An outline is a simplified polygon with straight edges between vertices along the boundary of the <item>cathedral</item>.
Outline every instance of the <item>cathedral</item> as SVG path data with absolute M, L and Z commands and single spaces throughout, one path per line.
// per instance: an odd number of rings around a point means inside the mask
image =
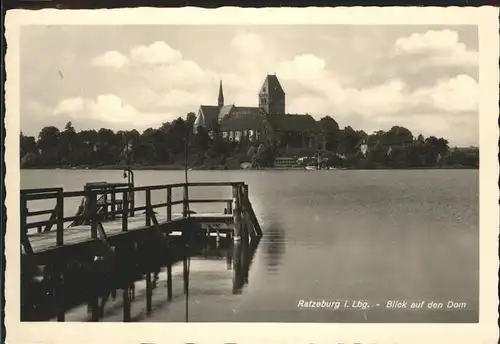
M 200 127 L 204 127 L 208 132 L 213 134 L 214 128 L 218 127 L 223 138 L 229 140 L 241 141 L 245 140 L 256 143 L 274 143 L 280 148 L 323 148 L 324 144 L 321 139 L 321 131 L 318 124 L 313 117 L 308 114 L 287 114 L 285 110 L 285 93 L 276 75 L 267 75 L 258 93 L 258 107 L 245 107 L 233 105 L 225 105 L 223 92 L 222 81 L 220 82 L 218 98 L 218 105 L 200 105 L 194 127 L 195 132 Z

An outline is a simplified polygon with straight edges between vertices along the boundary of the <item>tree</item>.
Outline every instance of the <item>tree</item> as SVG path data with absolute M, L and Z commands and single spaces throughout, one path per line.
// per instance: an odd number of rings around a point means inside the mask
M 60 138 L 61 162 L 65 165 L 73 165 L 76 160 L 75 153 L 79 147 L 77 142 L 78 136 L 72 124 L 72 122 L 68 122 L 65 126 L 64 130 L 61 134 Z
M 42 128 L 38 136 L 37 148 L 41 150 L 42 159 L 41 163 L 50 166 L 58 165 L 60 162 L 60 133 L 59 129 L 53 126 L 49 126 Z
M 36 159 L 38 156 L 38 152 L 35 137 L 31 136 L 24 136 L 22 132 L 20 134 L 20 166 L 25 167 L 36 163 Z
M 60 165 L 92 166 L 121 164 L 132 162 L 147 165 L 152 165 L 161 163 L 174 164 L 184 163 L 186 146 L 188 149 L 188 157 L 195 157 L 198 164 L 211 165 L 224 165 L 227 161 L 234 162 L 251 160 L 255 166 L 273 166 L 278 149 L 273 139 L 256 146 L 249 142 L 227 141 L 221 134 L 221 129 L 217 120 L 212 121 L 207 128 L 200 127 L 197 133 L 192 130 L 196 117 L 191 111 L 184 119 L 180 117 L 171 122 L 166 122 L 157 128 L 149 128 L 140 134 L 137 130 L 115 132 L 109 129 L 76 131 L 71 122 L 67 123 L 62 131 L 52 125 L 41 129 L 37 138 L 20 134 L 21 167 L 48 167 Z M 392 126 L 388 131 L 378 130 L 369 135 L 364 131 L 348 126 L 341 130 L 335 120 L 327 115 L 318 121 L 321 131 L 320 135 L 325 139 L 327 150 L 333 151 L 331 164 L 369 168 L 378 167 L 390 167 L 397 168 L 441 165 L 446 164 L 463 166 L 478 167 L 479 152 L 477 148 L 470 150 L 450 150 L 447 139 L 432 136 L 425 138 L 421 133 L 415 138 L 410 130 L 401 126 Z M 302 138 L 296 134 L 282 137 L 282 142 L 292 145 Z M 365 143 L 368 148 L 366 155 L 360 154 L 360 149 Z M 267 128 L 264 122 L 263 129 Z
M 336 151 L 339 144 L 339 125 L 334 119 L 329 116 L 324 116 L 326 117 L 321 118 L 319 122 L 320 127 L 322 131 L 323 136 L 326 142 L 326 149 L 332 151 Z
M 20 156 L 21 158 L 30 153 L 34 155 L 37 151 L 36 139 L 32 136 L 24 136 L 22 132 L 20 134 Z
M 189 112 L 186 116 L 186 120 L 188 127 L 191 132 L 193 131 L 194 125 L 195 122 L 197 117 L 195 113 L 193 112 Z
M 413 135 L 410 130 L 404 127 L 398 126 L 393 126 L 387 133 L 389 139 L 389 143 L 394 146 L 403 146 L 406 144 L 412 143 L 413 141 Z
M 210 146 L 210 138 L 208 134 L 208 133 L 204 127 L 199 127 L 195 135 L 194 136 L 194 147 L 195 153 L 198 157 L 200 163 L 204 163 L 205 157 Z
M 351 126 L 347 126 L 342 130 L 340 131 L 339 135 L 339 139 L 338 152 L 347 156 L 356 156 L 359 151 L 359 146 L 362 142 L 362 138 L 359 133 L 357 133 Z

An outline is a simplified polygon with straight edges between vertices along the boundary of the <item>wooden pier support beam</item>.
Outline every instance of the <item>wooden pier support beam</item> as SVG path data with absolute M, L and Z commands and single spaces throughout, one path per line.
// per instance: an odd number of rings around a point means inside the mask
M 65 306 L 66 308 L 65 299 L 65 292 L 63 282 L 64 284 L 64 274 L 62 266 L 56 262 L 53 266 L 52 276 L 53 278 L 53 287 L 54 299 L 56 307 L 57 315 L 57 322 L 65 322 Z
M 187 217 L 188 216 L 189 204 L 188 185 L 189 184 L 184 184 L 183 189 L 183 217 Z
M 97 194 L 89 189 L 87 195 L 88 195 L 89 213 L 89 217 L 91 229 L 91 238 L 93 239 L 97 239 L 98 234 L 97 233 Z
M 240 188 L 242 195 L 241 194 L 242 212 L 242 236 L 245 241 L 248 241 L 249 232 L 250 228 L 254 229 L 253 228 L 249 213 L 250 209 L 250 206 L 248 190 L 248 185 L 246 185 L 248 184 L 242 185 L 241 190 Z M 251 234 L 255 233 L 252 230 Z
M 263 233 L 259 223 L 249 199 L 249 193 L 248 186 L 246 183 L 244 186 L 244 193 L 242 201 L 244 205 L 244 210 L 245 223 L 247 226 L 247 231 L 251 229 L 249 233 L 252 237 L 262 237 Z M 248 236 L 248 231 L 247 234 Z
M 129 210 L 128 208 L 129 204 L 128 195 L 128 191 L 124 191 L 122 196 L 123 200 L 122 211 L 122 231 L 124 232 L 128 231 L 128 218 Z
M 96 322 L 99 321 L 100 315 L 99 299 L 96 293 L 95 295 L 93 295 L 88 305 L 91 315 L 91 320 L 92 322 Z
M 167 189 L 167 199 L 166 214 L 167 222 L 170 222 L 172 219 L 172 204 L 171 206 L 172 200 L 172 189 L 173 188 L 169 187 Z
M 233 245 L 233 258 L 232 262 L 233 262 L 232 266 L 233 274 L 233 294 L 239 294 L 241 291 L 242 282 L 241 281 L 241 258 L 242 246 L 246 243 L 236 242 Z
M 63 190 L 62 188 L 58 191 L 57 195 L 56 204 L 56 216 L 57 220 L 56 235 L 56 244 L 57 246 L 61 246 L 63 245 L 63 241 L 64 219 L 64 203 Z
M 233 210 L 232 209 L 232 201 L 228 201 L 226 207 L 226 213 L 228 214 L 232 214 Z
M 146 274 L 146 310 L 148 314 L 151 313 L 152 309 L 152 283 L 151 274 L 152 273 L 148 272 Z
M 233 212 L 234 232 L 233 241 L 237 242 L 241 240 L 241 234 L 242 236 L 241 229 L 241 198 L 240 185 L 233 185 L 232 190 L 234 205 Z
M 30 255 L 34 253 L 28 237 L 28 230 L 26 227 L 28 209 L 26 204 L 26 200 L 21 199 L 20 206 L 20 211 L 21 233 L 21 243 L 26 253 Z M 40 229 L 39 234 L 41 231 L 41 227 L 39 227 Z
M 167 296 L 169 301 L 172 300 L 172 266 L 170 258 L 169 259 L 167 266 Z
M 114 220 L 116 219 L 116 209 L 117 211 L 116 204 L 116 191 L 114 186 L 112 186 L 111 191 L 112 189 L 111 196 L 111 213 L 112 211 L 111 219 Z
M 148 189 L 146 191 L 146 210 L 145 214 L 146 220 L 146 226 L 149 227 L 151 226 L 151 214 L 150 212 L 152 211 L 151 204 L 151 191 L 152 190 Z
M 128 285 L 127 287 L 123 288 L 123 321 L 126 322 L 130 322 L 131 320 L 131 313 L 130 288 Z
M 169 301 L 172 300 L 172 260 L 171 241 L 171 237 L 170 239 L 168 232 L 165 239 L 166 241 L 166 255 L 167 275 L 167 297 Z

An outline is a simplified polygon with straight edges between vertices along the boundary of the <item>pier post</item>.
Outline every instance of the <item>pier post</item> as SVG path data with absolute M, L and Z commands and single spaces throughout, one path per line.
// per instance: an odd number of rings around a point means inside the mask
M 236 241 L 233 245 L 233 294 L 240 294 L 242 285 L 243 285 L 241 275 L 242 270 L 241 267 L 241 258 L 242 247 L 243 243 L 237 242 Z
M 167 189 L 167 201 L 166 214 L 167 222 L 170 222 L 172 218 L 172 204 L 171 206 L 172 198 L 172 189 L 173 188 L 169 187 Z
M 129 212 L 128 207 L 129 204 L 128 199 L 128 193 L 129 192 L 125 191 L 123 193 L 122 199 L 123 197 L 122 216 L 122 231 L 126 232 L 127 230 L 128 232 L 128 216 Z
M 90 302 L 89 301 L 89 305 L 91 316 L 91 321 L 94 322 L 98 322 L 100 317 L 99 301 L 98 294 L 98 293 L 94 291 L 95 295 L 93 295 Z
M 26 228 L 27 216 L 28 211 L 27 204 L 25 198 L 24 200 L 22 195 L 21 194 L 20 209 L 21 241 L 22 244 L 26 253 L 28 254 L 32 254 L 34 253 L 29 240 L 28 235 L 28 229 Z
M 233 214 L 234 230 L 234 234 L 233 239 L 235 242 L 241 240 L 241 205 L 240 190 L 240 186 L 238 183 L 237 185 L 233 185 L 232 189 L 234 204 Z
M 131 311 L 130 292 L 130 287 L 128 286 L 123 288 L 123 321 L 126 322 L 130 322 L 131 318 Z
M 103 202 L 102 206 L 103 206 L 104 219 L 108 219 L 108 194 L 109 188 L 107 187 L 103 188 L 104 192 L 102 195 Z
M 151 313 L 152 307 L 152 285 L 151 274 L 152 273 L 148 272 L 146 274 L 146 310 L 148 314 Z
M 116 218 L 116 191 L 114 186 L 112 186 L 111 191 L 111 213 L 112 211 L 111 219 L 115 220 Z
M 183 280 L 184 294 L 187 295 L 188 293 L 188 277 L 189 279 L 188 272 L 188 257 L 186 253 L 183 259 Z
M 168 233 L 165 234 L 166 238 L 166 255 L 167 275 L 167 291 L 168 301 L 172 300 L 172 259 L 171 242 L 171 238 L 170 238 Z
M 172 300 L 172 265 L 170 257 L 169 257 L 167 265 L 167 289 L 168 299 L 169 301 Z
M 93 239 L 97 239 L 97 194 L 94 192 L 89 188 L 88 191 L 89 213 L 90 222 L 91 230 L 91 238 Z
M 63 270 L 60 262 L 56 262 L 51 266 L 53 267 L 52 271 L 52 275 L 53 295 L 56 307 L 57 317 L 58 322 L 65 322 L 65 304 L 64 295 L 65 291 L 63 287 Z
M 183 189 L 183 217 L 187 217 L 188 213 L 189 204 L 188 193 L 188 184 L 184 184 Z
M 130 202 L 129 213 L 130 211 L 130 215 L 132 218 L 135 214 L 135 191 L 131 190 L 133 191 L 129 191 L 129 196 L 128 198 Z M 133 172 L 132 174 L 132 180 L 128 187 L 133 189 L 135 184 L 134 185 L 133 176 Z
M 146 217 L 146 226 L 149 227 L 151 226 L 151 213 L 153 210 L 151 207 L 151 191 L 150 189 L 146 189 L 146 213 L 145 211 Z
M 63 245 L 63 241 L 64 219 L 64 203 L 63 190 L 61 189 L 57 191 L 56 210 L 56 217 L 57 221 L 56 234 L 56 242 L 57 246 L 59 246 Z
M 233 259 L 233 255 L 232 252 L 228 251 L 226 255 L 226 264 L 227 270 L 232 270 Z
M 249 199 L 248 186 L 249 185 L 246 184 L 242 185 L 240 190 L 242 195 L 241 199 L 242 207 L 242 232 L 241 234 L 244 240 L 248 240 L 249 230 L 250 225 L 249 214 Z

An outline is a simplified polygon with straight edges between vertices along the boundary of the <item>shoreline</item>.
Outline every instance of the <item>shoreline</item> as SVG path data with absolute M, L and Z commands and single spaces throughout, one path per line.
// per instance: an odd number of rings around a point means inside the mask
M 479 167 L 459 166 L 431 166 L 429 167 L 407 167 L 403 168 L 381 167 L 370 168 L 350 167 L 340 168 L 327 171 L 367 170 L 479 170 Z M 301 171 L 305 170 L 305 167 L 273 167 L 257 168 L 243 169 L 240 167 L 224 167 L 210 168 L 201 166 L 203 167 L 188 167 L 188 171 L 233 171 L 237 170 L 258 171 L 270 170 L 283 171 L 296 170 Z M 20 168 L 20 170 L 100 170 L 123 170 L 128 166 L 122 165 L 105 165 L 101 166 L 85 166 L 71 167 L 67 166 L 53 167 L 28 167 Z M 135 165 L 130 167 L 134 171 L 144 170 L 173 171 L 183 171 L 185 167 L 178 165 Z

